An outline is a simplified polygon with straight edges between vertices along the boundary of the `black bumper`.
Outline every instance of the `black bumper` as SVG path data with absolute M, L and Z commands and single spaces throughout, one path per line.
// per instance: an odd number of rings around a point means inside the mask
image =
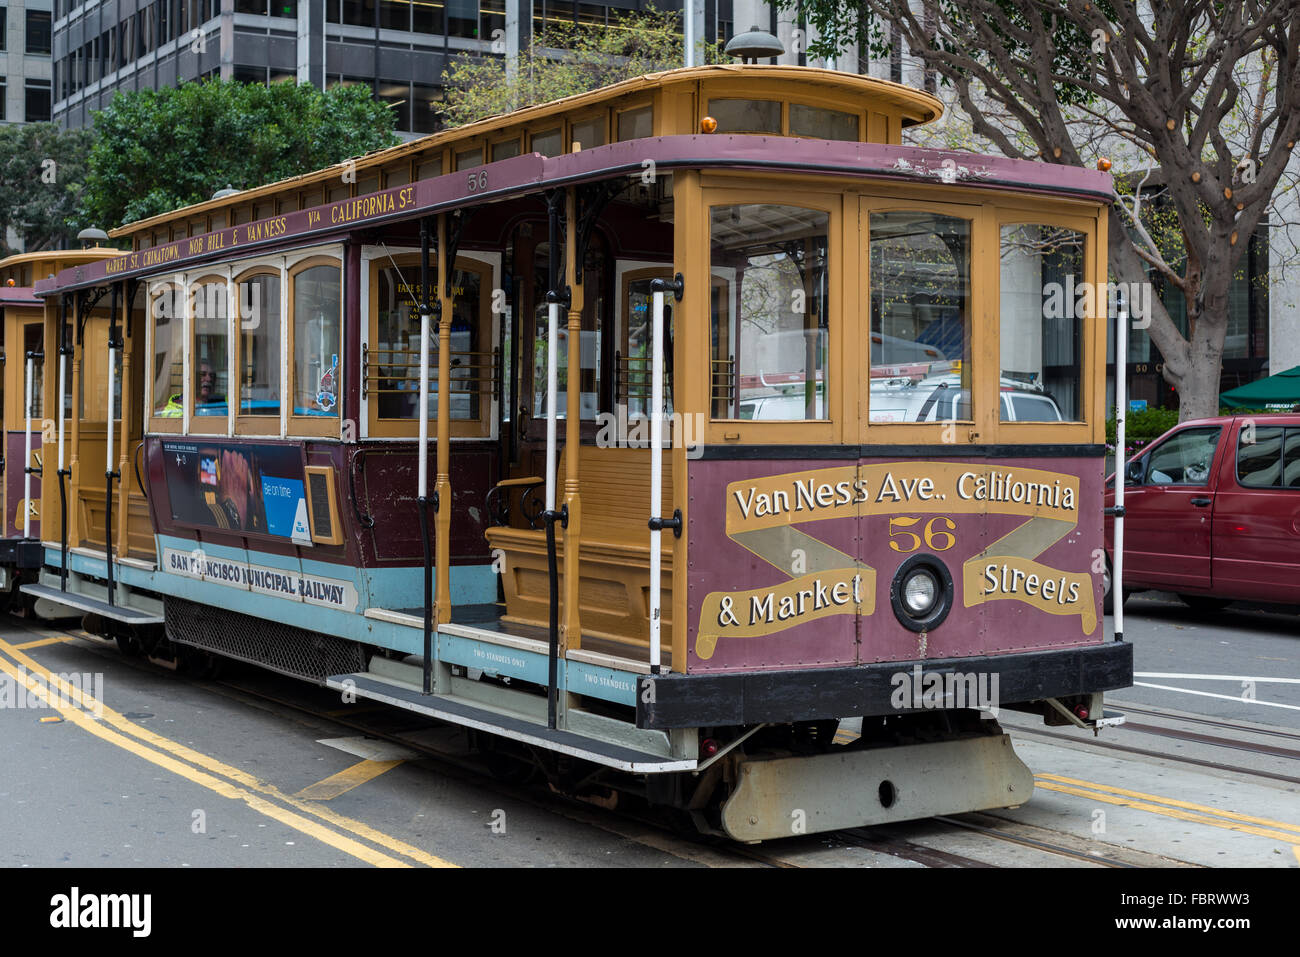
M 642 676 L 638 683 L 636 726 L 651 729 L 727 726 L 897 714 L 921 709 L 910 706 L 919 668 L 921 687 L 927 686 L 926 675 L 982 675 L 985 687 L 991 689 L 994 675 L 997 679 L 995 706 L 1131 687 L 1133 672 L 1133 645 L 1113 641 L 1085 647 L 992 656 L 877 663 L 859 666 L 803 670 L 715 674 Z M 899 699 L 909 702 L 900 708 Z
M 43 565 L 44 549 L 39 540 L 15 538 L 0 538 L 0 565 L 11 566 L 21 569 L 38 569 Z

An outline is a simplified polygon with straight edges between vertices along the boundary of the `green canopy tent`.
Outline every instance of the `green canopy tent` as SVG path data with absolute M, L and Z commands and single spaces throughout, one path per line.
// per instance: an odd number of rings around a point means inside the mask
M 1220 401 L 1222 406 L 1230 408 L 1240 408 L 1261 409 L 1269 411 L 1290 411 L 1300 406 L 1300 365 L 1256 381 L 1221 394 Z

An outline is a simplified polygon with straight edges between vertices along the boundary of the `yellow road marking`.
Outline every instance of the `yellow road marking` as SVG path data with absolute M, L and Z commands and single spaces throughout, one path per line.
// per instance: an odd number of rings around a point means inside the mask
M 1046 790 L 1069 794 L 1112 805 L 1128 807 L 1193 823 L 1205 824 L 1229 830 L 1257 835 L 1295 845 L 1300 845 L 1300 836 L 1275 831 L 1151 804 L 1115 795 L 1069 787 L 1040 781 L 1035 785 Z
M 457 866 L 365 824 L 332 811 L 318 804 L 301 801 L 239 769 L 173 741 L 132 722 L 83 691 L 77 691 L 78 697 L 73 697 L 73 688 L 1 638 L 0 650 L 27 668 L 29 675 L 38 676 L 63 691 L 70 700 L 79 700 L 84 708 L 98 712 L 97 725 L 101 723 L 113 725 L 123 732 L 176 757 L 290 806 L 306 815 L 312 816 L 419 863 L 432 867 L 453 867 Z M 73 713 L 86 720 L 82 713 L 74 709 Z M 8 665 L 1 658 L 0 665 Z
M 407 863 L 379 852 L 304 817 L 282 808 L 261 797 L 204 772 L 195 770 L 170 757 L 103 726 L 86 713 L 60 701 L 55 695 L 49 703 L 68 720 L 92 734 L 110 743 L 227 798 L 242 801 L 255 810 L 305 834 L 376 866 L 393 867 L 410 867 Z M 23 673 L 6 660 L 0 659 L 0 669 L 19 681 L 24 678 Z
M 1239 821 L 1267 826 L 1300 833 L 1300 825 L 1291 824 L 1270 819 L 1240 813 L 1151 794 L 1071 778 L 1052 774 L 1039 774 L 1038 778 L 1112 793 L 1151 801 L 1170 806 L 1206 813 Z
M 1293 851 L 1296 857 L 1298 862 L 1300 862 L 1300 846 L 1293 846 Z
M 16 650 L 28 650 L 48 645 L 75 640 L 77 636 L 69 635 L 63 635 L 30 641 L 13 646 Z
M 373 760 L 363 760 L 356 764 L 297 792 L 294 796 L 301 799 L 321 801 L 330 800 L 390 770 L 404 762 L 400 759 L 379 761 Z
M 54 716 L 47 716 L 39 719 L 40 723 L 53 723 L 60 722 L 64 719 Z

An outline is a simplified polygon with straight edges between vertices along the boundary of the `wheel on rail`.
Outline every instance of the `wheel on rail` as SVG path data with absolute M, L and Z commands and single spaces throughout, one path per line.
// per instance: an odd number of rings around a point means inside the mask
M 137 657 L 141 655 L 143 651 L 141 644 L 134 636 L 122 634 L 114 636 L 120 652 L 124 657 Z

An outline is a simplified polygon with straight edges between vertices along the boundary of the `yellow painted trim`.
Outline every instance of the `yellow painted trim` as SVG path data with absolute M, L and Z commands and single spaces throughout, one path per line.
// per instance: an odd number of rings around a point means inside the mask
M 869 104 L 874 112 L 888 116 L 890 141 L 897 144 L 904 116 L 912 123 L 928 123 L 943 113 L 942 101 L 923 91 L 877 78 L 815 68 L 778 65 L 725 64 L 679 69 L 634 78 L 610 86 L 476 122 L 380 150 L 354 161 L 359 195 L 363 177 L 408 156 L 418 164 L 446 149 L 515 128 L 532 132 L 559 125 L 563 136 L 567 131 L 563 121 L 567 115 L 597 107 L 617 110 L 650 96 L 656 100 L 655 136 L 697 132 L 695 108 L 684 114 L 668 106 L 661 121 L 660 106 L 667 99 L 683 96 L 705 101 L 716 85 L 741 85 L 749 97 L 773 97 L 815 103 L 824 98 L 845 99 L 858 104 Z M 175 222 L 189 223 L 199 214 L 252 203 L 271 197 L 293 196 L 341 176 L 348 168 L 345 162 L 327 168 L 244 191 L 230 197 L 207 201 L 121 226 L 109 232 L 113 238 L 131 236 L 137 249 L 141 233 Z

